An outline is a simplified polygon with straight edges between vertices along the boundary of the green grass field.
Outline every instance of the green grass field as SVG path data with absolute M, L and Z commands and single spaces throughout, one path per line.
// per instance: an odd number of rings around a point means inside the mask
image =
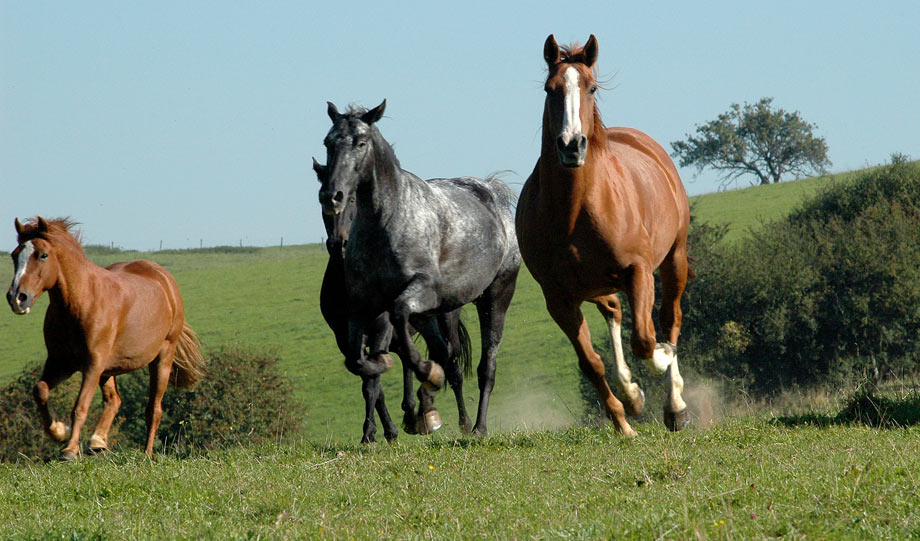
M 160 455 L 152 462 L 132 448 L 70 464 L 0 464 L 0 538 L 76 539 L 113 538 L 352 538 L 389 537 L 684 538 L 815 537 L 848 538 L 920 536 L 920 433 L 918 428 L 876 429 L 830 423 L 826 425 L 776 423 L 777 407 L 732 405 L 709 381 L 687 378 L 687 399 L 696 414 L 696 427 L 679 434 L 666 433 L 660 422 L 660 382 L 630 358 L 637 379 L 649 395 L 649 417 L 635 425 L 641 437 L 624 441 L 608 426 L 581 428 L 582 403 L 576 359 L 569 343 L 547 315 L 538 285 L 524 269 L 509 314 L 489 419 L 492 436 L 479 440 L 460 436 L 452 396 L 443 392 L 436 400 L 446 426 L 430 438 L 401 435 L 396 444 L 359 445 L 363 408 L 359 379 L 349 374 L 318 309 L 318 294 L 327 255 L 319 245 L 234 251 L 123 253 L 94 256 L 98 264 L 142 257 L 158 261 L 174 274 L 184 295 L 188 319 L 208 349 L 233 344 L 276 352 L 305 405 L 307 432 L 301 442 L 231 449 L 187 457 Z M 775 219 L 835 177 L 827 177 L 696 197 L 696 219 L 730 225 L 730 240 L 765 220 Z M 9 381 L 26 363 L 44 359 L 41 325 L 48 300 L 44 297 L 29 316 L 0 315 L 0 383 Z M 391 413 L 400 418 L 400 370 L 392 370 L 383 376 Z M 605 325 L 594 309 L 585 309 L 597 345 L 602 344 Z M 464 312 L 478 363 L 479 335 L 475 309 Z M 834 413 L 838 402 L 816 400 L 805 405 L 805 412 Z M 474 412 L 478 393 L 474 375 L 464 388 L 468 407 Z M 9 284 L 13 267 L 0 265 L 0 284 Z
M 354 538 L 721 539 L 778 537 L 852 539 L 908 538 L 920 535 L 920 429 L 881 430 L 844 426 L 779 426 L 763 416 L 741 416 L 710 430 L 693 429 L 677 434 L 667 433 L 661 425 L 641 425 L 641 437 L 625 441 L 609 427 L 511 433 L 478 440 L 435 435 L 390 445 L 324 445 L 309 441 L 283 445 L 232 449 L 189 458 L 160 456 L 152 462 L 135 450 L 74 463 L 0 466 L 0 501 L 4 502 L 0 537 L 47 539 L 253 539 Z

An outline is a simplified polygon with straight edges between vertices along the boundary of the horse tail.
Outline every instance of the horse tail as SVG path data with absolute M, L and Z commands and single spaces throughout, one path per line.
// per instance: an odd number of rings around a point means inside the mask
M 177 344 L 174 360 L 174 383 L 178 386 L 184 388 L 192 388 L 204 375 L 205 359 L 201 351 L 201 345 L 197 335 L 187 323 L 183 323 L 183 329 Z
M 461 318 L 458 322 L 458 332 L 459 350 L 457 353 L 457 360 L 460 365 L 465 376 L 470 377 L 472 373 L 472 346 L 469 333 Z

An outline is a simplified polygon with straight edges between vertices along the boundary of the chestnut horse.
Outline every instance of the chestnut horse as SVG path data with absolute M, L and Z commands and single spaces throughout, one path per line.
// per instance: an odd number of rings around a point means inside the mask
M 39 217 L 24 225 L 15 219 L 18 246 L 12 253 L 14 277 L 6 298 L 15 314 L 26 315 L 42 292 L 48 291 L 50 300 L 44 323 L 44 336 L 48 354 L 41 378 L 34 388 L 34 397 L 46 431 L 55 440 L 68 442 L 59 454 L 62 460 L 74 460 L 79 454 L 79 436 L 97 385 L 102 390 L 103 411 L 87 447 L 91 453 L 108 450 L 108 432 L 121 402 L 114 376 L 150 365 L 149 397 L 146 412 L 147 434 L 145 452 L 152 456 L 155 436 L 162 414 L 161 402 L 175 364 L 175 381 L 179 386 L 190 387 L 202 376 L 204 363 L 197 337 L 185 321 L 183 303 L 176 282 L 164 268 L 148 260 L 116 263 L 104 269 L 94 264 L 86 257 L 78 240 L 71 232 L 74 223 L 66 219 L 48 220 Z M 71 415 L 71 429 L 53 419 L 47 405 L 50 390 L 77 371 L 83 375 L 80 391 Z
M 677 171 L 665 150 L 646 134 L 631 128 L 605 128 L 595 102 L 598 43 L 592 34 L 584 47 L 573 46 L 560 48 L 551 34 L 544 43 L 544 57 L 548 66 L 543 117 L 541 156 L 522 190 L 516 212 L 516 228 L 522 257 L 543 291 L 549 313 L 575 347 L 580 368 L 599 393 L 609 417 L 624 435 L 635 435 L 624 414 L 638 414 L 644 406 L 644 394 L 634 381 L 623 355 L 620 331 L 622 314 L 617 292 L 625 291 L 633 314 L 632 352 L 657 374 L 663 373 L 668 395 L 664 409 L 664 421 L 669 430 L 681 430 L 690 419 L 681 393 L 684 385 L 678 369 L 676 347 L 682 319 L 680 300 L 688 278 L 687 235 L 690 217 L 687 196 Z M 617 384 L 626 402 L 626 409 L 609 388 L 601 358 L 592 348 L 589 330 L 579 306 L 586 301 L 594 303 L 608 323 L 616 362 Z M 653 271 L 660 268 L 663 296 L 659 320 L 668 342 L 658 344 L 651 314 L 655 296 Z

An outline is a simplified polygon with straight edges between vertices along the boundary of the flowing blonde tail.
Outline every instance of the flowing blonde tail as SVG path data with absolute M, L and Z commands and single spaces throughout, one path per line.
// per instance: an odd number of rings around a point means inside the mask
M 174 381 L 177 386 L 184 388 L 192 388 L 204 375 L 205 359 L 201 351 L 201 345 L 196 333 L 192 330 L 188 324 L 184 323 L 183 329 L 178 342 L 174 359 Z

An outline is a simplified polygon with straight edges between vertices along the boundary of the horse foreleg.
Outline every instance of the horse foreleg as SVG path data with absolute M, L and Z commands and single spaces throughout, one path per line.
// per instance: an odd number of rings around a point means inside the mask
M 651 270 L 644 266 L 635 268 L 630 288 L 627 292 L 633 312 L 634 325 L 631 343 L 634 354 L 645 362 L 651 371 L 656 374 L 664 374 L 664 381 L 669 393 L 664 408 L 664 423 L 671 430 L 679 430 L 685 426 L 689 420 L 685 403 L 681 396 L 683 381 L 677 368 L 676 345 L 668 343 L 657 343 L 656 334 L 651 314 L 654 297 L 654 283 Z
M 50 396 L 50 391 L 63 381 L 70 377 L 72 373 L 64 373 L 52 368 L 59 365 L 48 360 L 44 368 L 41 378 L 33 388 L 33 397 L 42 421 L 42 426 L 52 439 L 62 442 L 68 439 L 70 435 L 70 428 L 61 421 L 54 420 L 52 415 L 48 407 L 48 403 Z
M 638 415 L 642 412 L 645 401 L 645 396 L 639 385 L 633 382 L 631 371 L 625 359 L 622 343 L 622 315 L 621 306 L 617 294 L 612 294 L 607 296 L 591 300 L 595 304 L 607 323 L 613 349 L 616 366 L 617 385 L 625 398 L 625 406 L 627 414 L 633 416 Z
M 689 415 L 682 397 L 684 382 L 678 370 L 676 347 L 682 323 L 681 297 L 685 288 L 689 272 L 685 243 L 678 243 L 659 268 L 662 284 L 662 303 L 659 317 L 662 330 L 667 333 L 669 343 L 668 348 L 674 355 L 665 377 L 668 394 L 664 412 L 665 425 L 671 430 L 680 430 L 689 423 Z
M 91 453 L 96 453 L 103 452 L 108 450 L 107 438 L 110 427 L 120 407 L 122 401 L 117 391 L 115 378 L 110 376 L 102 376 L 100 383 L 100 388 L 102 395 L 103 407 L 103 411 L 87 446 L 87 450 Z
M 93 362 L 88 370 L 83 373 L 80 391 L 71 414 L 71 433 L 66 445 L 59 454 L 60 460 L 75 460 L 79 455 L 79 440 L 80 432 L 86 420 L 91 402 L 102 373 L 101 363 Z
M 437 295 L 430 286 L 430 279 L 418 274 L 410 282 L 400 295 L 396 298 L 391 316 L 394 335 L 404 346 L 406 357 L 403 361 L 408 363 L 418 379 L 432 390 L 437 390 L 442 387 L 445 377 L 443 368 L 435 362 L 430 360 L 423 362 L 412 341 L 409 319 L 411 315 L 425 312 L 437 308 L 438 304 Z
M 574 348 L 578 357 L 580 369 L 594 386 L 604 406 L 608 417 L 619 431 L 627 436 L 636 436 L 635 432 L 626 420 L 624 407 L 612 392 L 605 378 L 605 370 L 601 357 L 593 350 L 588 326 L 579 308 L 579 303 L 549 294 L 544 290 L 548 310 L 552 318 L 568 337 Z

